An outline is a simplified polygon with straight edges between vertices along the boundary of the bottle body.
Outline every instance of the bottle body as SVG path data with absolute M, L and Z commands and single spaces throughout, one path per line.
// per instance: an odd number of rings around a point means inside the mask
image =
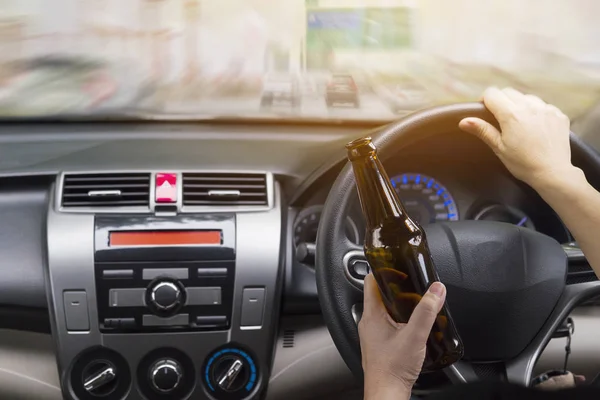
M 365 254 L 382 295 L 382 299 L 389 314 L 397 322 L 406 323 L 429 286 L 439 278 L 429 251 L 426 235 L 422 227 L 408 216 L 384 169 L 376 154 L 376 150 L 369 139 L 360 139 L 347 145 L 349 158 L 353 167 L 360 201 L 367 227 L 364 246 Z M 446 304 L 445 304 L 437 317 L 427 341 L 427 350 L 422 372 L 434 371 L 446 367 L 459 360 L 463 353 L 463 346 Z

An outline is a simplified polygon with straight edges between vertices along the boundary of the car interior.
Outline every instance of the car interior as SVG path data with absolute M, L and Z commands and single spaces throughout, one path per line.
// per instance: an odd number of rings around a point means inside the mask
M 79 400 L 246 400 L 363 399 L 363 374 L 357 325 L 362 315 L 364 277 L 371 271 L 363 250 L 366 227 L 345 145 L 356 138 L 371 137 L 392 185 L 413 220 L 424 227 L 435 266 L 448 291 L 447 304 L 465 349 L 463 359 L 441 370 L 421 374 L 412 391 L 420 399 L 456 384 L 496 380 L 528 386 L 548 370 L 572 371 L 597 384 L 600 371 L 600 283 L 567 226 L 533 189 L 514 177 L 485 143 L 457 128 L 462 117 L 479 117 L 497 126 L 497 122 L 479 100 L 486 86 L 514 87 L 553 103 L 570 117 L 572 160 L 595 188 L 600 189 L 600 155 L 598 149 L 600 75 L 589 54 L 600 51 L 595 40 L 597 4 L 592 0 L 523 3 L 516 1 L 295 0 L 275 1 L 134 0 L 129 3 L 63 0 L 52 10 L 35 2 L 4 2 L 0 41 L 5 50 L 0 58 L 0 399 Z M 561 26 L 549 22 L 558 14 L 565 16 Z M 492 30 L 501 16 L 507 24 Z
M 329 192 L 345 165 L 343 144 L 366 133 L 364 129 L 315 126 L 284 126 L 277 124 L 172 124 L 114 123 L 100 126 L 81 122 L 56 125 L 40 124 L 5 124 L 1 137 L 2 197 L 0 210 L 2 237 L 2 369 L 2 398 L 62 398 L 100 398 L 108 392 L 111 398 L 181 398 L 190 397 L 243 398 L 259 392 L 270 398 L 361 398 L 361 385 L 341 357 L 325 322 L 328 310 L 320 303 L 315 270 L 319 260 L 298 252 L 298 246 L 314 243 L 324 204 L 341 202 Z M 489 149 L 476 139 L 459 131 L 454 123 L 425 127 L 421 138 L 389 150 L 384 162 L 388 172 L 401 180 L 409 174 L 434 177 L 453 198 L 458 221 L 482 219 L 502 222 L 515 209 L 532 219 L 529 227 L 562 244 L 573 240 L 556 214 L 528 187 L 513 178 Z M 563 310 L 546 336 L 544 353 L 534 356 L 535 372 L 562 364 L 564 339 L 549 340 L 569 313 L 577 325 L 569 368 L 594 377 L 597 367 L 593 341 L 598 311 L 592 295 L 598 291 L 598 281 L 580 253 L 564 249 L 569 263 L 561 278 L 565 289 L 583 295 Z M 173 371 L 185 377 L 186 386 L 176 386 L 177 393 L 153 391 L 152 370 L 173 359 Z M 365 229 L 354 191 L 348 206 L 342 233 L 358 247 Z M 415 389 L 422 394 L 451 384 L 451 378 L 443 373 L 422 377 Z M 214 378 L 237 362 L 242 363 L 244 374 L 238 375 L 226 392 Z M 589 161 L 598 159 L 596 153 L 577 153 L 589 180 L 600 179 Z M 89 382 L 108 370 L 119 372 L 115 378 L 90 390 Z M 486 322 L 480 320 L 464 321 L 455 310 L 461 334 Z M 477 366 L 474 380 L 497 372 L 498 366 Z M 88 195 L 89 191 L 122 190 L 120 197 Z M 240 191 L 234 200 L 211 191 Z M 491 205 L 503 207 L 501 211 L 484 213 Z M 329 271 L 343 270 L 341 261 Z M 166 182 L 173 190 L 160 191 Z M 494 280 L 503 274 L 495 270 Z M 452 306 L 452 286 L 448 298 Z

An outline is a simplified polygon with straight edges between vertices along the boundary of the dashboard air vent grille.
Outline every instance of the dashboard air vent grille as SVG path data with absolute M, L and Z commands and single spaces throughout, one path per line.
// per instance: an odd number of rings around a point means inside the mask
M 570 264 L 568 268 L 567 277 L 567 285 L 589 282 L 598 280 L 593 269 L 584 261 L 578 263 Z
M 295 330 L 284 330 L 283 337 L 283 348 L 293 348 L 295 344 Z
M 183 204 L 187 206 L 219 206 L 226 205 L 237 206 L 241 205 L 252 206 L 268 205 L 267 182 L 267 176 L 263 173 L 183 173 Z
M 150 173 L 107 173 L 105 174 L 66 174 L 63 181 L 62 202 L 62 207 L 120 207 L 149 206 L 150 192 Z

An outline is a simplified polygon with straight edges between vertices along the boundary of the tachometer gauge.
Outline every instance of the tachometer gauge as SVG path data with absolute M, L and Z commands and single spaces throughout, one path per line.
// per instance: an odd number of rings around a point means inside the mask
M 317 232 L 323 206 L 319 205 L 309 207 L 301 211 L 297 216 L 294 223 L 294 242 L 296 249 L 296 257 L 298 261 L 304 264 L 310 265 L 314 265 L 315 245 Z M 355 222 L 349 217 L 347 217 L 345 227 L 346 237 L 355 244 L 359 244 L 360 236 L 358 228 Z
M 302 210 L 296 218 L 294 225 L 294 238 L 295 246 L 302 242 L 311 243 L 315 243 L 317 234 L 318 226 L 323 206 L 318 205 L 316 206 L 312 206 Z M 345 228 L 347 237 L 354 243 L 358 243 L 359 239 L 359 233 L 355 222 L 349 217 L 347 217 L 346 226 Z
M 474 217 L 475 220 L 487 220 L 503 222 L 526 227 L 532 229 L 536 229 L 530 218 L 522 211 L 516 208 L 501 204 L 494 204 L 481 209 Z
M 459 220 L 459 214 L 457 206 L 451 194 L 441 183 L 430 177 L 422 174 L 412 173 L 404 173 L 404 174 L 392 177 L 391 182 L 405 206 L 410 217 L 414 219 L 422 225 L 424 225 L 438 221 L 455 221 Z

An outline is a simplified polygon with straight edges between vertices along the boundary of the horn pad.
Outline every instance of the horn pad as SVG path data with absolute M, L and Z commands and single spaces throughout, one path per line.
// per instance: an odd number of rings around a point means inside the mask
M 450 311 L 464 344 L 465 359 L 473 361 L 504 361 L 518 356 L 534 338 L 550 315 L 563 291 L 566 283 L 567 263 L 566 255 L 559 243 L 550 237 L 529 229 L 499 222 L 479 221 L 460 221 L 447 223 L 435 223 L 425 227 L 430 249 L 441 280 L 447 287 L 447 300 Z

